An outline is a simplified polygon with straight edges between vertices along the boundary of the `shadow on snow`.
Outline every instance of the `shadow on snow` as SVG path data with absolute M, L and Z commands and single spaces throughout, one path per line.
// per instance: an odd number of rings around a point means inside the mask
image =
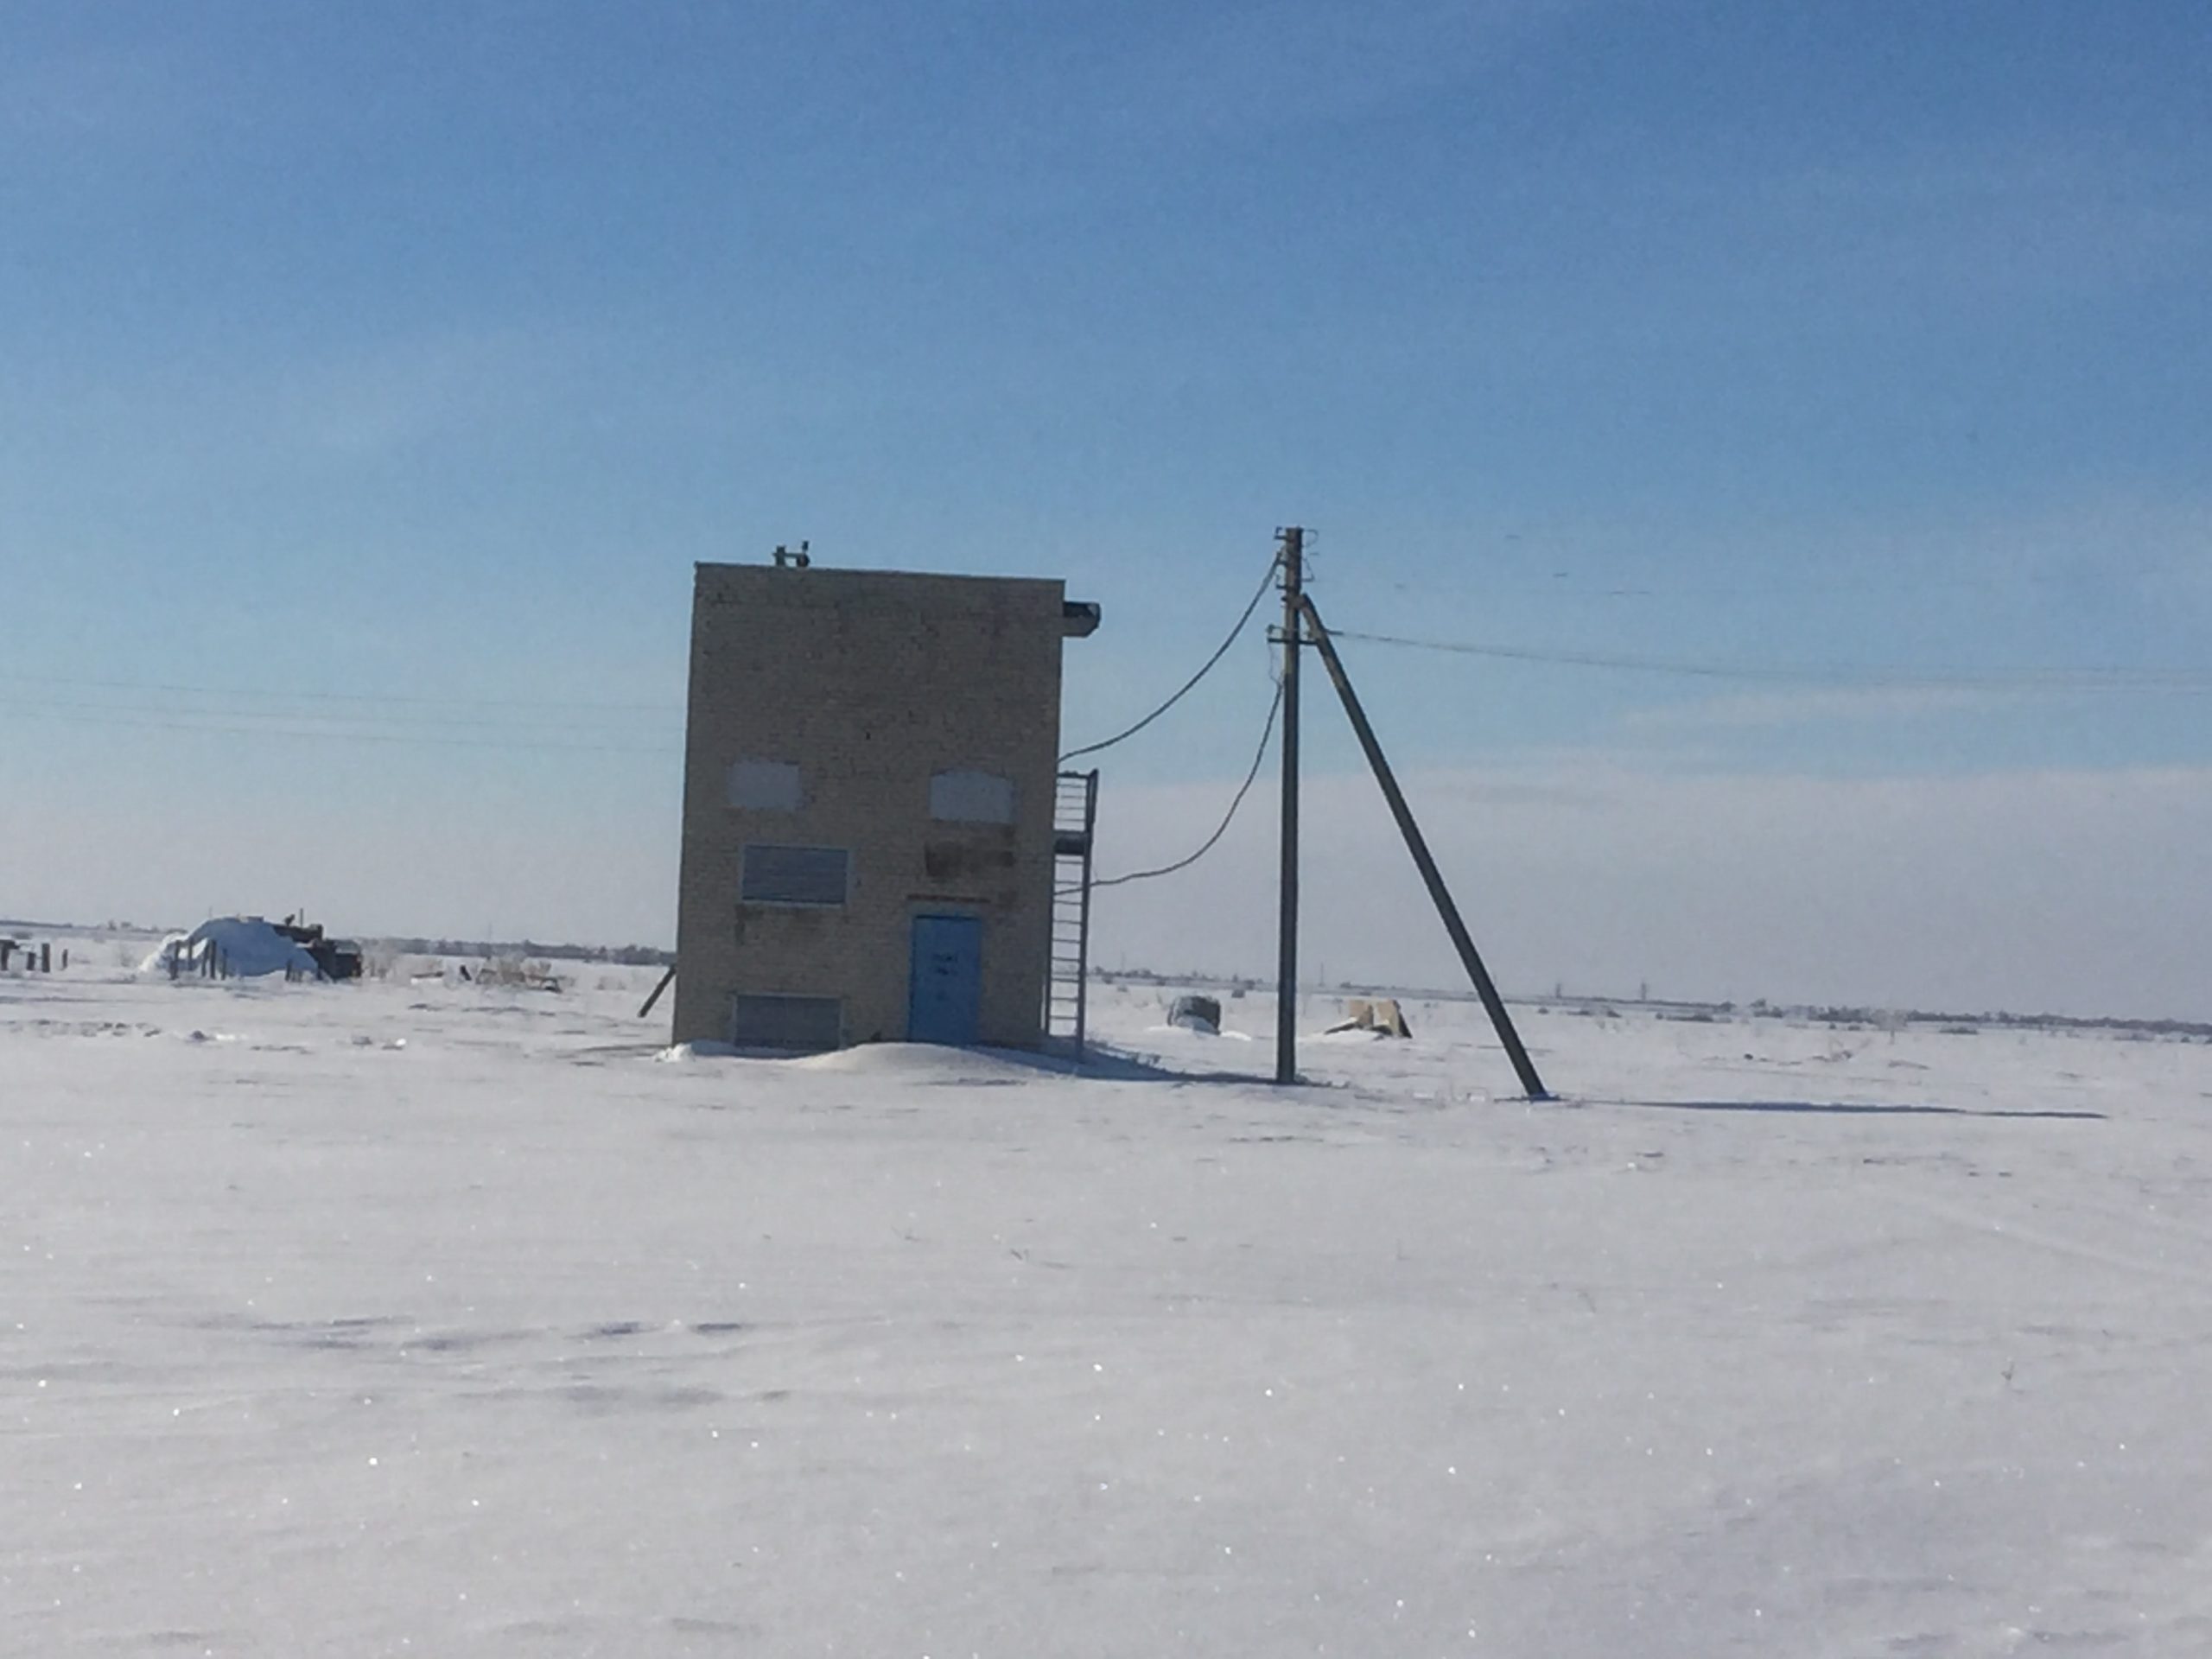
M 1927 1116 L 1974 1118 L 2083 1121 L 2107 1121 L 2107 1114 L 2090 1109 L 1973 1108 L 1921 1103 L 1833 1103 L 1781 1100 L 1732 1101 L 1588 1100 L 1582 1104 L 1670 1111 L 1860 1116 Z

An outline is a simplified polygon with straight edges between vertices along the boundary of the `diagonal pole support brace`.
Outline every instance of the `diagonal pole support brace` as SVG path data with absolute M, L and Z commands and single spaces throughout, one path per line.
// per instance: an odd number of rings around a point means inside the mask
M 1544 1086 L 1449 893 L 1353 688 L 1330 635 L 1310 597 L 1301 595 L 1300 611 L 1311 632 L 1308 642 L 1318 649 L 1363 749 L 1449 936 L 1530 1101 L 1543 1102 L 1555 1098 Z

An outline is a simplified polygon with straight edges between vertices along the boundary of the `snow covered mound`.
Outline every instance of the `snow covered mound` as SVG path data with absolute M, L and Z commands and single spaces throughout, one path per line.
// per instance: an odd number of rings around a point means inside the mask
M 782 1068 L 893 1081 L 961 1086 L 1025 1082 L 1065 1070 L 1035 1055 L 909 1043 L 873 1043 L 821 1052 L 793 1053 L 715 1041 L 691 1041 L 660 1050 L 655 1058 L 666 1063 L 693 1064 L 704 1060 L 735 1059 Z
M 953 1084 L 990 1084 L 1035 1080 L 1040 1074 L 1035 1057 L 916 1043 L 887 1042 L 867 1044 L 803 1057 L 790 1062 L 796 1069 L 912 1082 Z
M 728 1043 L 708 1040 L 683 1042 L 661 1050 L 654 1057 L 663 1063 L 688 1064 L 702 1059 L 737 1058 L 746 1052 Z
M 199 973 L 212 957 L 224 973 L 233 977 L 257 977 L 282 973 L 313 979 L 322 976 L 308 950 L 287 938 L 261 917 L 212 918 L 187 934 L 172 934 L 140 965 L 143 974 Z

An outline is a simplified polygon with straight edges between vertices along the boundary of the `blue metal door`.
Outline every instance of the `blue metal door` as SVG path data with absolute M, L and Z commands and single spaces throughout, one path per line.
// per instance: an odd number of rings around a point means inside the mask
M 911 1041 L 969 1046 L 976 1042 L 979 1014 L 982 919 L 973 916 L 919 915 L 912 922 L 909 1036 Z

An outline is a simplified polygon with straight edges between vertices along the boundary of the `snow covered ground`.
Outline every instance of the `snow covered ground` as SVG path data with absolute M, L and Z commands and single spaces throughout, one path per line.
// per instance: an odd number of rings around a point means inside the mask
M 1251 1043 L 1156 1029 L 1157 993 L 1107 995 L 1098 1024 L 1136 1059 L 1078 1078 L 1017 1059 L 887 1047 L 802 1061 L 658 1058 L 664 1025 L 633 1018 L 652 970 L 585 968 L 563 995 L 396 981 L 341 986 L 142 982 L 80 944 L 68 974 L 1 976 L 0 1646 L 25 1654 L 1551 1656 L 2202 1654 L 2212 1637 L 2212 1047 L 2030 1033 L 1936 1035 L 1528 1015 L 1531 1046 L 1567 1104 L 1527 1106 L 1471 1007 L 1410 1006 L 1416 1040 L 1326 1039 L 1306 1050 L 1315 1086 L 1287 1092 L 1234 1077 L 1268 1069 L 1266 999 L 1228 1005 Z

